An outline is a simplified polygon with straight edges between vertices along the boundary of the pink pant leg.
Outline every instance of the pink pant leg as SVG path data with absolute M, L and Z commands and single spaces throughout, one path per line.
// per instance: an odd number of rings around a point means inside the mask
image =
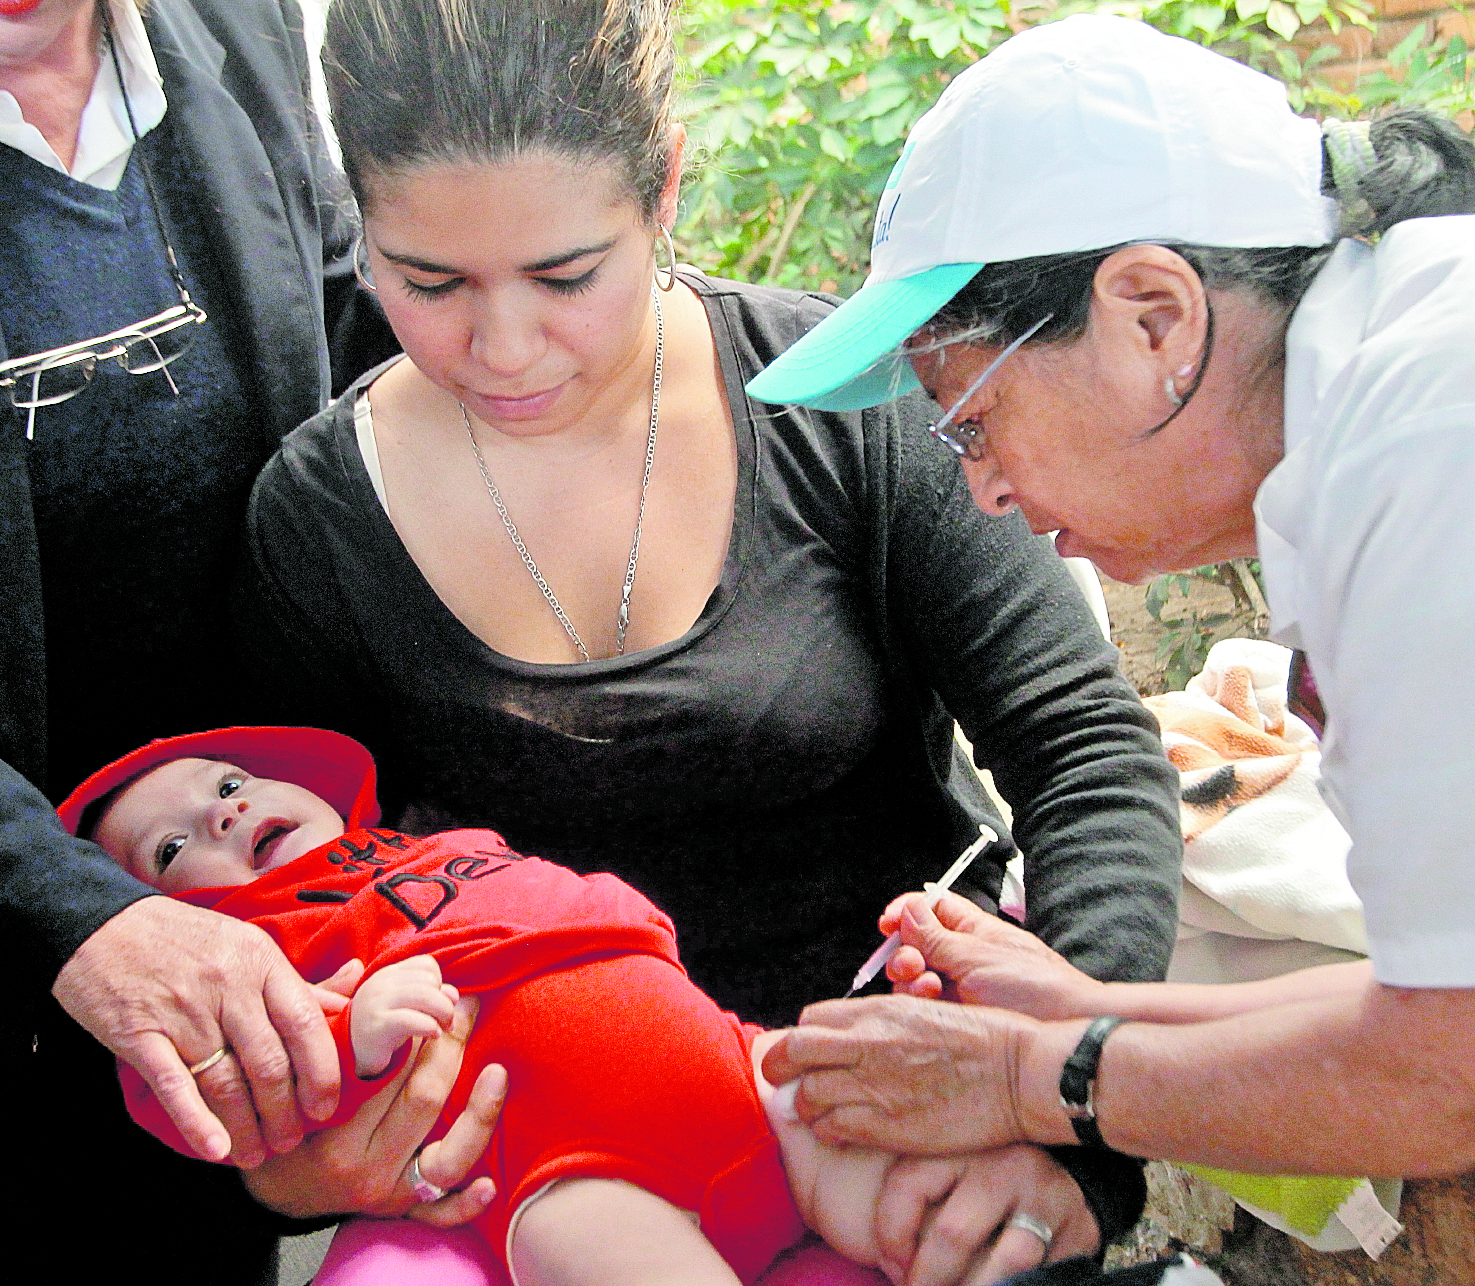
M 313 1286 L 429 1286 L 510 1286 L 510 1279 L 482 1237 L 468 1228 L 437 1229 L 409 1220 L 355 1218 L 340 1225 Z
M 340 1226 L 313 1286 L 510 1286 L 509 1278 L 482 1238 L 468 1229 L 434 1229 L 411 1221 L 356 1218 Z M 851 1264 L 812 1235 L 785 1254 L 761 1278 L 758 1286 L 890 1286 L 885 1277 L 877 1270 Z
M 809 1234 L 804 1241 L 783 1254 L 758 1281 L 757 1286 L 891 1286 L 887 1278 L 877 1269 L 861 1267 L 845 1259 L 825 1244 L 815 1234 Z

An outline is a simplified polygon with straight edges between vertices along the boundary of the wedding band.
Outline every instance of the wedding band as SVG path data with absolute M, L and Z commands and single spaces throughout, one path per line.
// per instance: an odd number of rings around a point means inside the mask
M 215 1065 L 225 1057 L 227 1049 L 222 1047 L 214 1053 L 189 1067 L 188 1072 L 193 1076 L 197 1076 Z
M 418 1151 L 411 1161 L 408 1177 L 410 1188 L 415 1197 L 422 1203 L 438 1200 L 445 1196 L 445 1190 L 425 1179 L 421 1173 L 419 1166 L 419 1156 Z
M 1025 1213 L 1016 1213 L 1008 1222 L 1008 1227 L 1021 1229 L 1037 1237 L 1042 1243 L 1044 1250 L 1047 1254 L 1053 1241 L 1054 1233 L 1046 1224 Z

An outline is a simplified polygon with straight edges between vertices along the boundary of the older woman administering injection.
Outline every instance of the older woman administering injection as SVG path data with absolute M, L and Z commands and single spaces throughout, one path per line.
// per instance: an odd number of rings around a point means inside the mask
M 1467 569 L 1475 555 L 1475 146 L 1453 125 L 1421 112 L 1396 113 L 1364 127 L 1296 118 L 1279 85 L 1221 57 L 1121 18 L 1077 17 L 1015 37 L 957 79 L 913 133 L 879 219 L 873 282 L 749 387 L 768 401 L 866 405 L 916 378 L 952 411 L 944 428 L 980 507 L 999 516 L 1018 508 L 1037 530 L 1061 529 L 1059 545 L 1127 578 L 1259 552 L 1276 631 L 1308 652 L 1329 717 L 1322 783 L 1354 840 L 1348 874 L 1365 905 L 1372 959 L 1240 986 L 1099 985 L 1035 942 L 948 899 L 937 910 L 895 905 L 888 920 L 908 941 L 891 976 L 913 995 L 817 1005 L 765 1065 L 771 1077 L 803 1076 L 799 1108 L 825 1137 L 939 1151 L 1023 1139 L 1110 1145 L 1131 1153 L 1268 1173 L 1418 1175 L 1460 1173 L 1475 1163 L 1475 1084 L 1467 1053 L 1475 1022 L 1475 900 L 1467 812 L 1475 777 L 1466 712 L 1475 701 L 1465 650 L 1475 626 Z M 1000 347 L 1045 317 L 1049 323 L 999 367 Z M 887 352 L 911 335 L 910 368 Z M 967 1006 L 932 1003 L 944 986 Z

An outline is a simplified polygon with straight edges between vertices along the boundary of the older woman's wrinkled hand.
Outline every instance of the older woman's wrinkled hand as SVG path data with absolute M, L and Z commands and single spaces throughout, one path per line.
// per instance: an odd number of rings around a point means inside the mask
M 303 1115 L 313 1122 L 330 1116 L 338 1095 L 338 1062 L 319 1000 L 268 935 L 257 926 L 164 897 L 150 896 L 129 905 L 89 936 L 61 969 L 52 988 L 54 997 L 78 1023 L 141 1074 L 191 1146 L 204 1158 L 251 1168 L 272 1150 L 283 1152 L 296 1147 L 304 1133 Z
M 1034 935 L 982 910 L 967 899 L 949 894 L 932 911 L 921 894 L 908 894 L 891 902 L 879 923 L 884 934 L 899 930 L 904 943 L 888 965 L 887 974 L 899 993 L 922 998 L 940 998 L 1010 1009 L 1046 1021 L 1103 1013 L 1103 984 L 1076 969 Z
M 1023 1040 L 1036 1023 L 1008 1012 L 902 996 L 879 996 L 849 1001 L 829 1001 L 807 1007 L 800 1020 L 764 1057 L 763 1074 L 775 1085 L 803 1076 L 797 1099 L 798 1114 L 824 1141 L 860 1143 L 902 1153 L 940 1154 L 985 1149 L 1025 1139 L 1014 1098 Z
M 502 1068 L 490 1065 L 480 1073 L 465 1110 L 442 1139 L 420 1147 L 435 1123 L 454 1084 L 476 1012 L 476 996 L 459 1000 L 451 1031 L 424 1043 L 416 1055 L 384 1090 L 364 1104 L 349 1122 L 314 1134 L 291 1153 L 274 1157 L 242 1177 L 257 1200 L 281 1213 L 300 1218 L 348 1212 L 390 1217 L 405 1215 L 436 1226 L 455 1226 L 481 1214 L 496 1192 L 491 1180 L 483 1175 L 461 1191 L 453 1191 L 486 1149 L 507 1087 Z M 418 1155 L 421 1178 L 448 1192 L 436 1201 L 421 1202 L 410 1189 L 410 1164 Z
M 980 1153 L 942 1157 L 904 1157 L 889 1170 L 877 1208 L 875 1229 L 884 1271 L 893 1282 L 907 1286 L 949 1286 L 956 1282 L 985 1286 L 1050 1261 L 1094 1253 L 1100 1241 L 1097 1225 L 1075 1181 L 1046 1151 L 1030 1145 L 1015 1145 Z M 1052 1235 L 1048 1244 L 1027 1226 L 1010 1225 L 1015 1218 L 1040 1225 Z

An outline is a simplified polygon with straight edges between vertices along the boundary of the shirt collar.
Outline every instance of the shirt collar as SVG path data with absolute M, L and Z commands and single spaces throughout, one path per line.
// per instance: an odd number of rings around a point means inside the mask
M 69 172 L 37 128 L 25 120 L 14 96 L 0 90 L 0 143 L 10 146 L 52 169 L 94 186 L 112 191 L 120 181 L 135 142 L 105 38 L 100 45 L 101 57 L 91 94 L 82 114 L 76 153 Z M 140 137 L 159 124 L 168 108 L 162 82 L 139 10 L 132 0 L 108 0 L 124 80 Z

